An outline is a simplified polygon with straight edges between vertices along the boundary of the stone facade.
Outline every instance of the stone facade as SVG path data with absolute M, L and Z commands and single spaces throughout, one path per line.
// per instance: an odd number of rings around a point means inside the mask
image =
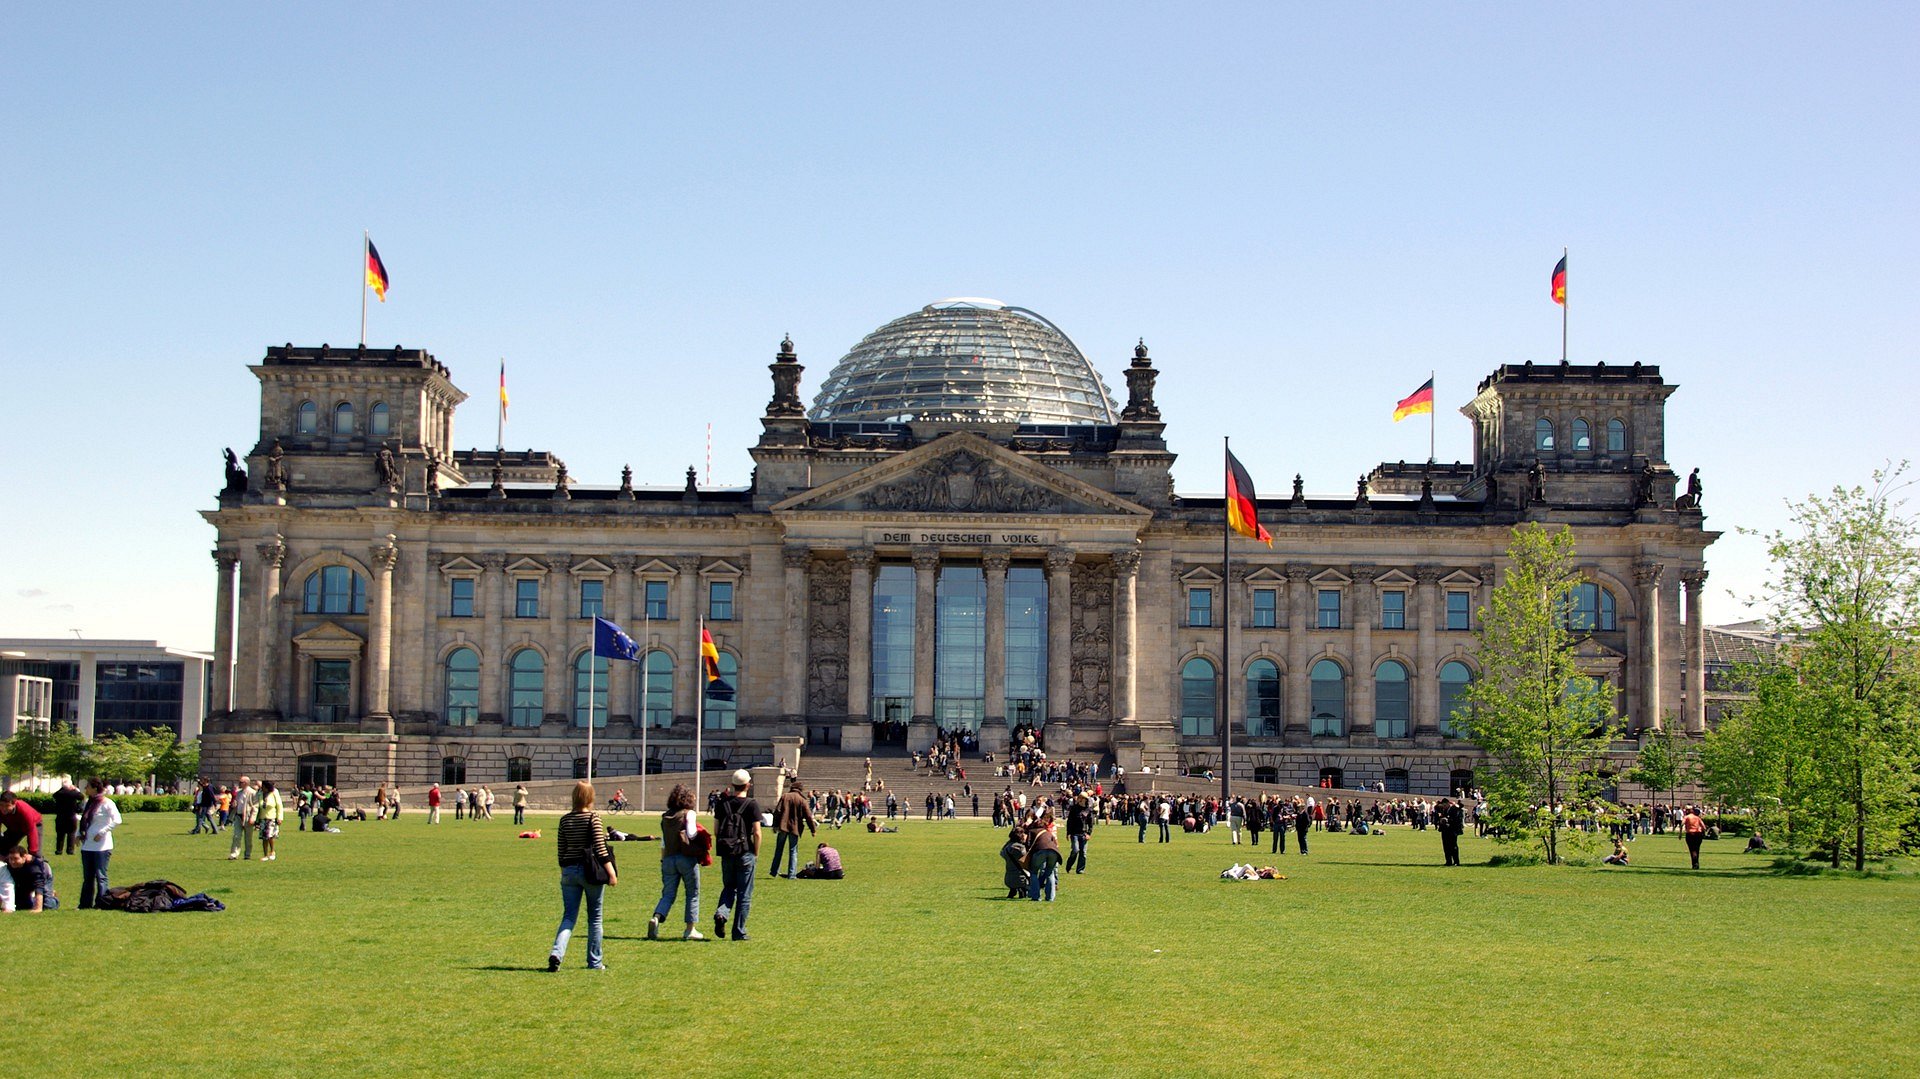
M 453 451 L 451 413 L 465 397 L 425 351 L 275 347 L 252 369 L 263 385 L 259 438 L 207 519 L 217 530 L 217 656 L 203 752 L 210 772 L 419 784 L 461 772 L 469 782 L 567 778 L 582 766 L 591 697 L 596 775 L 693 765 L 764 766 L 793 738 L 863 753 L 901 732 L 873 720 L 897 716 L 909 748 L 930 744 L 938 717 L 966 713 L 996 749 L 1024 708 L 1056 752 L 1116 758 L 1125 767 L 1219 768 L 1221 723 L 1232 724 L 1234 775 L 1311 784 L 1327 773 L 1437 794 L 1476 766 L 1475 750 L 1445 733 L 1445 671 L 1472 670 L 1476 616 L 1497 579 L 1510 528 L 1527 520 L 1571 526 L 1593 591 L 1580 661 L 1614 687 L 1632 730 L 1673 722 L 1703 731 L 1701 638 L 1706 532 L 1697 488 L 1683 493 L 1665 458 L 1665 399 L 1674 391 L 1655 367 L 1515 365 L 1496 369 L 1463 410 L 1477 431 L 1472 463 L 1378 466 L 1351 495 L 1266 497 L 1257 506 L 1273 547 L 1235 540 L 1232 566 L 1221 575 L 1222 498 L 1177 496 L 1145 346 L 1127 368 L 1130 403 L 1115 424 L 1038 428 L 1006 423 L 819 423 L 797 408 L 798 356 L 783 342 L 748 488 L 583 486 L 551 452 Z M 617 661 L 599 675 L 582 665 L 596 612 L 624 626 L 660 669 Z M 731 708 L 698 695 L 701 625 L 711 631 L 738 696 Z M 875 600 L 882 577 L 914 598 L 910 626 Z M 1013 580 L 1027 581 L 1035 625 L 1015 627 L 1007 600 Z M 979 592 L 972 609 L 947 596 L 957 566 Z M 983 621 L 957 665 L 953 653 L 966 609 Z M 1217 689 L 1223 647 L 1228 655 L 1223 717 Z M 1044 653 L 1039 675 L 1009 663 Z

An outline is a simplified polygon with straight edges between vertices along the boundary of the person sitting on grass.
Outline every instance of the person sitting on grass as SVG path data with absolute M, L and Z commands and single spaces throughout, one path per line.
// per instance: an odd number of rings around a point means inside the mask
M 1770 848 L 1761 833 L 1757 829 L 1750 836 L 1745 849 L 1745 853 L 1769 852 Z
M 798 879 L 822 879 L 839 880 L 844 878 L 844 871 L 839 851 L 823 842 L 818 845 L 815 860 L 801 869 L 797 875 Z
M 58 908 L 58 903 L 51 867 L 41 855 L 32 852 L 24 843 L 9 847 L 4 858 L 13 884 L 16 910 L 23 912 L 39 912 Z
M 1623 866 L 1629 864 L 1629 855 L 1621 837 L 1617 836 L 1613 837 L 1613 853 L 1603 859 L 1603 863 L 1608 865 Z
M 892 825 L 882 825 L 877 817 L 868 817 L 867 822 L 867 830 L 871 833 L 898 833 L 899 827 Z

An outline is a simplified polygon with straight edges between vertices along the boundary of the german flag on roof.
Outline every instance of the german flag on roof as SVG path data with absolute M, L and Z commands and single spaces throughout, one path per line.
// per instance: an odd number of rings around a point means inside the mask
M 1272 536 L 1257 522 L 1256 497 L 1254 486 L 1248 473 L 1229 449 L 1226 453 L 1226 514 L 1228 526 L 1235 532 L 1252 539 L 1257 539 L 1272 547 Z

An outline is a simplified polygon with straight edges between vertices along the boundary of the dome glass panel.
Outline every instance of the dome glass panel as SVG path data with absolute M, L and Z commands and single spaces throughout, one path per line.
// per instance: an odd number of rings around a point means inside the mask
M 887 324 L 869 334 L 832 368 L 809 415 L 815 421 L 905 422 L 912 420 L 999 422 L 1079 425 L 1115 423 L 1112 397 L 1100 375 L 1065 334 L 1036 313 L 987 299 L 960 299 L 937 302 Z

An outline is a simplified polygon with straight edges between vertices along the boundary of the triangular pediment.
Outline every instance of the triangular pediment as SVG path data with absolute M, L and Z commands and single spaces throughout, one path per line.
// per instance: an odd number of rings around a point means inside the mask
M 573 576 L 588 577 L 603 577 L 613 574 L 612 566 L 596 558 L 589 557 L 573 565 L 569 571 Z
M 1180 580 L 1191 586 L 1205 586 L 1217 583 L 1221 578 L 1218 572 L 1208 567 L 1202 566 L 1197 566 L 1186 570 L 1179 575 Z
M 1150 511 L 1133 502 L 1035 462 L 972 432 L 955 432 L 789 499 L 775 506 L 774 513 L 820 511 L 953 514 L 1072 514 L 1150 516 Z
M 454 576 L 479 575 L 482 571 L 483 566 L 464 556 L 458 556 L 441 565 L 440 570 L 443 574 Z
M 1332 568 L 1327 568 L 1309 578 L 1312 584 L 1324 587 L 1341 587 L 1352 583 L 1352 578 Z
M 1573 653 L 1577 661 L 1616 661 L 1625 659 L 1624 653 L 1590 637 L 1578 641 L 1573 648 Z
M 297 651 L 303 654 L 324 658 L 351 658 L 359 655 L 365 640 L 359 635 L 333 622 L 329 621 L 295 636 L 292 641 Z
M 635 573 L 644 576 L 662 576 L 671 577 L 677 575 L 678 571 L 674 565 L 654 557 L 639 565 L 635 569 Z
M 1479 578 L 1464 570 L 1455 570 L 1442 578 L 1440 582 L 1443 586 L 1458 587 L 1477 587 L 1482 583 Z
M 1250 583 L 1258 583 L 1262 584 L 1284 582 L 1284 576 L 1270 567 L 1264 566 L 1248 571 L 1244 579 Z
M 733 563 L 724 559 L 718 559 L 704 566 L 701 571 L 702 575 L 708 577 L 737 577 L 743 575 L 744 571 Z
M 1380 575 L 1375 580 L 1375 584 L 1380 587 L 1387 588 L 1407 588 L 1416 584 L 1415 578 L 1398 569 L 1392 569 Z
M 531 557 L 524 556 L 511 563 L 506 567 L 507 575 L 516 577 L 543 576 L 548 572 L 549 566 Z

